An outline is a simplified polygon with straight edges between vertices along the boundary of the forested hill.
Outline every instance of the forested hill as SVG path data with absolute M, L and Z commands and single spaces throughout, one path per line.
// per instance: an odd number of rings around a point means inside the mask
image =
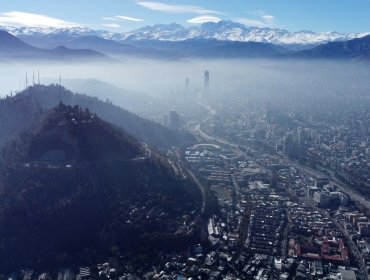
M 201 195 L 197 186 L 190 180 L 177 177 L 166 158 L 140 143 L 114 126 L 102 120 L 95 114 L 76 106 L 72 107 L 61 104 L 45 114 L 41 122 L 37 121 L 32 130 L 26 130 L 20 138 L 10 141 L 3 151 L 5 163 L 0 169 L 0 271 L 14 271 L 20 268 L 40 268 L 61 267 L 68 264 L 88 262 L 110 254 L 113 246 L 120 256 L 129 250 L 134 253 L 144 248 L 146 253 L 153 248 L 172 251 L 195 241 L 198 236 L 193 228 L 183 225 L 195 219 L 201 204 Z
M 96 113 L 103 119 L 124 129 L 127 133 L 144 142 L 159 149 L 167 149 L 173 146 L 181 145 L 195 141 L 194 137 L 188 133 L 181 131 L 176 131 L 168 129 L 158 124 L 140 117 L 109 102 L 102 101 L 97 98 L 81 94 L 76 94 L 58 85 L 35 85 L 28 88 L 14 96 L 0 99 L 0 147 L 12 136 L 21 131 L 35 118 L 40 115 L 40 112 L 50 109 L 60 103 L 61 100 L 63 104 L 74 106 L 78 105 L 83 108 L 87 108 L 92 112 Z

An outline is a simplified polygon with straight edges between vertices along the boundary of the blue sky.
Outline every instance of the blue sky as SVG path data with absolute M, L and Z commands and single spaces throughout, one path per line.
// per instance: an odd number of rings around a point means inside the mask
M 190 25 L 199 24 L 206 21 L 231 20 L 254 26 L 283 28 L 291 31 L 308 30 L 319 32 L 329 31 L 350 32 L 370 32 L 370 0 L 227 0 L 175 0 L 157 0 L 153 1 L 147 0 L 0 0 L 0 25 L 57 26 L 55 27 L 78 25 L 90 27 L 96 29 L 107 29 L 118 31 L 126 31 L 157 23 L 170 23 L 175 22 L 184 25 Z

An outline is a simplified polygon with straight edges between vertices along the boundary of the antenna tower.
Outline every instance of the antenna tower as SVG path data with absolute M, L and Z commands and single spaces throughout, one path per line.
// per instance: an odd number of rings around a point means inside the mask
M 62 103 L 62 80 L 61 75 L 60 73 L 59 80 L 59 95 L 60 103 Z

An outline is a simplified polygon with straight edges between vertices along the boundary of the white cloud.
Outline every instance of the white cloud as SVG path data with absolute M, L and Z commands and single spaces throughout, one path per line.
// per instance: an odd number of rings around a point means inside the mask
M 109 28 L 118 28 L 122 27 L 118 24 L 112 23 L 108 23 L 106 24 L 102 24 L 102 26 Z
M 173 5 L 159 2 L 145 1 L 137 1 L 136 3 L 141 6 L 151 10 L 159 11 L 167 13 L 180 14 L 223 14 L 219 12 L 214 10 L 209 10 L 202 7 L 190 5 Z
M 261 21 L 265 23 L 267 25 L 273 25 L 274 23 L 275 17 L 264 12 L 265 11 L 258 10 L 256 12 L 255 10 L 255 15 L 256 15 L 261 18 Z
M 269 15 L 263 15 L 262 17 L 266 23 L 271 24 L 273 24 L 275 18 L 273 17 L 275 16 Z
M 243 24 L 248 26 L 265 27 L 268 25 L 264 22 L 257 20 L 246 18 L 236 18 L 235 21 Z
M 205 15 L 200 15 L 202 16 L 198 16 L 191 19 L 187 20 L 188 23 L 196 24 L 200 24 L 208 22 L 213 22 L 217 23 L 217 22 L 221 21 L 221 19 L 217 17 L 213 16 Z
M 140 22 L 144 21 L 143 19 L 137 18 L 126 16 L 118 15 L 120 16 L 116 16 L 114 17 L 120 20 L 125 20 L 129 21 Z
M 104 20 L 109 21 L 119 21 L 119 19 L 114 17 L 103 17 L 100 19 Z
M 23 12 L 17 11 L 10 11 L 12 12 L 0 13 L 0 25 L 24 26 L 29 27 L 44 27 L 42 28 L 49 27 L 59 28 L 74 27 L 81 26 L 81 25 L 74 23 L 69 22 L 59 19 L 43 15 Z
M 114 21 L 121 21 L 125 20 L 128 21 L 141 22 L 145 20 L 142 19 L 128 16 L 118 15 L 117 16 L 111 17 L 102 17 L 103 20 Z
M 266 13 L 262 11 L 256 11 L 255 10 L 254 15 L 258 17 L 258 19 L 242 18 L 238 18 L 234 20 L 236 21 L 243 24 L 248 26 L 265 27 L 269 27 L 274 26 L 275 22 L 275 17 Z

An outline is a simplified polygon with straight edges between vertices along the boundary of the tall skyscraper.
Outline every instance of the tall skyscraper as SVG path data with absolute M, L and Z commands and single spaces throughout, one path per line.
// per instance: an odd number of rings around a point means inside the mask
M 176 130 L 180 128 L 179 125 L 180 127 L 180 118 L 177 112 L 173 110 L 171 110 L 169 116 L 169 128 L 173 130 Z
M 210 80 L 210 73 L 207 69 L 204 73 L 204 95 L 207 96 L 209 92 Z
M 184 97 L 187 98 L 190 92 L 190 80 L 191 79 L 187 78 L 185 80 L 185 86 Z

